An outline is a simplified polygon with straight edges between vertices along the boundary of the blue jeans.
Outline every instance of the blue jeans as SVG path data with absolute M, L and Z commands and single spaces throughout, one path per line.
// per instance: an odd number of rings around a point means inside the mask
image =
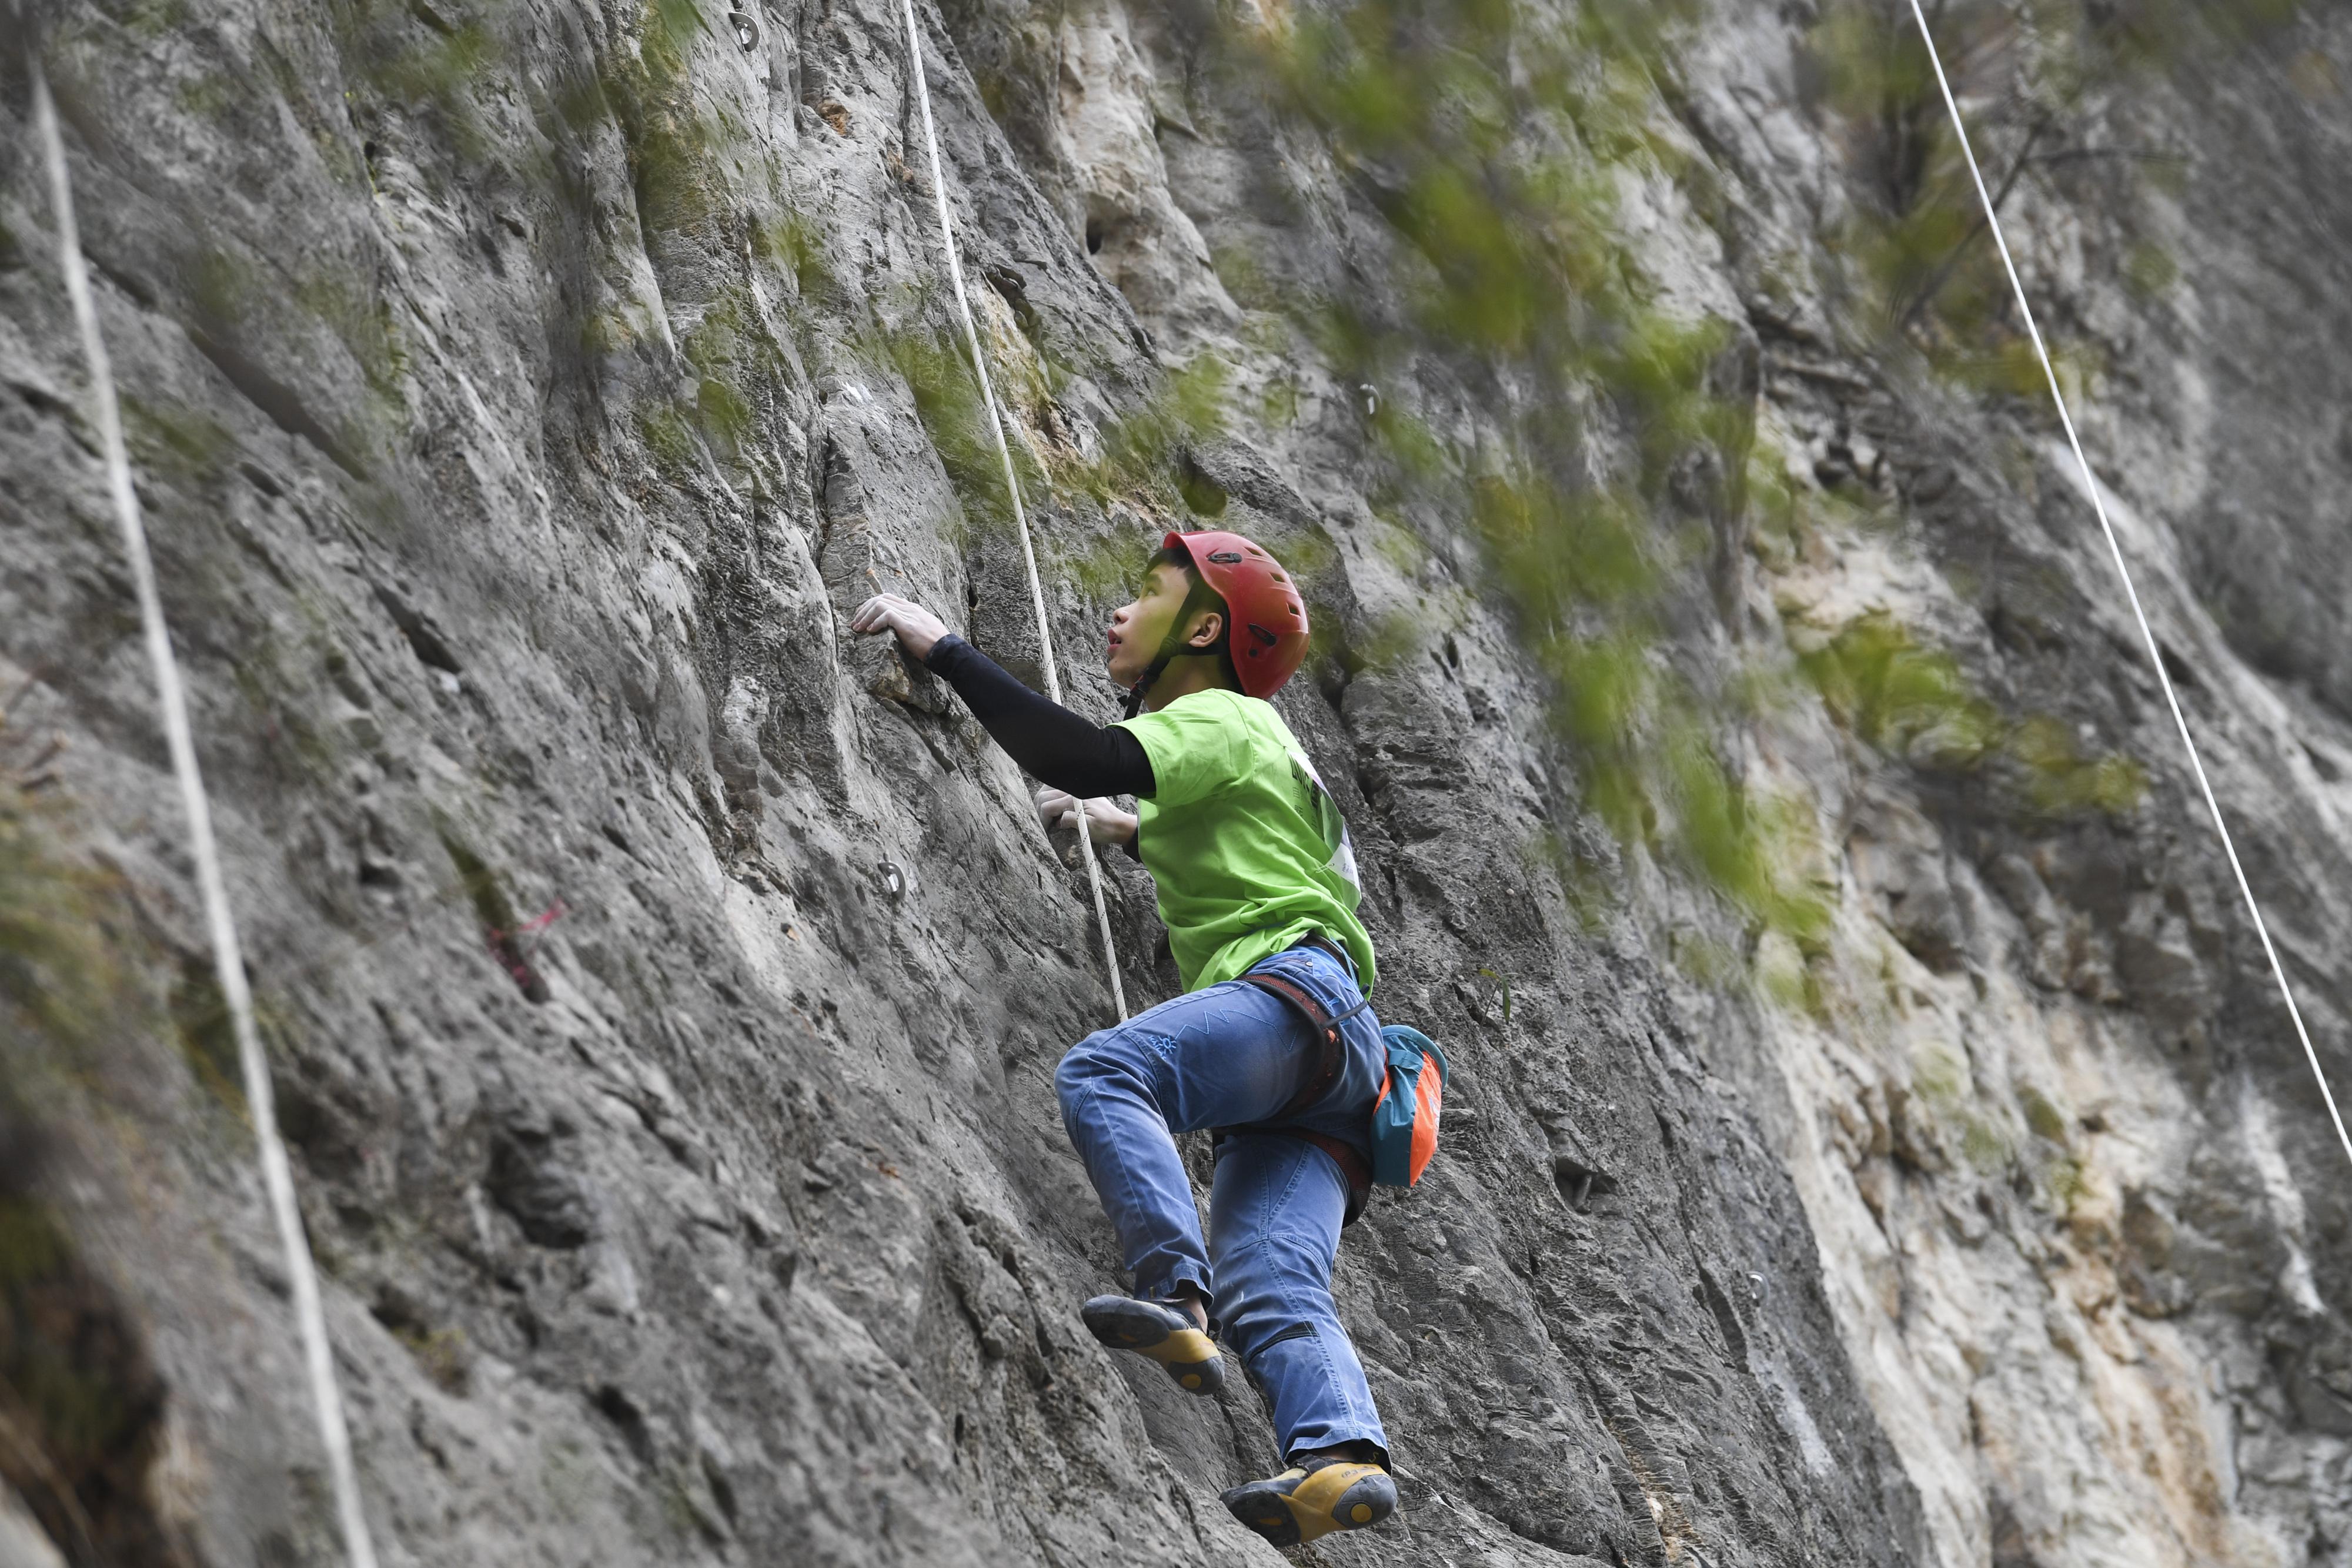
M 1055 1079 L 1066 1128 L 1116 1229 L 1138 1296 L 1166 1301 L 1190 1287 L 1208 1301 L 1217 1331 L 1268 1398 L 1282 1455 L 1360 1440 L 1388 1447 L 1361 1365 L 1336 1312 L 1328 1284 L 1348 1198 L 1348 1180 L 1332 1155 L 1305 1140 L 1267 1133 L 1234 1134 L 1223 1144 L 1213 1183 L 1210 1235 L 1204 1245 L 1190 1183 L 1171 1133 L 1272 1122 L 1316 1069 L 1320 1052 L 1312 1029 L 1288 1002 L 1240 980 L 1183 995 L 1080 1042 L 1064 1057 Z M 1328 1092 L 1285 1124 L 1328 1134 L 1363 1149 L 1386 1065 L 1377 1020 L 1367 1009 L 1342 1023 L 1343 1066 Z M 1335 1017 L 1363 1000 L 1350 968 L 1320 949 L 1300 946 L 1264 960 L 1253 972 L 1274 972 L 1311 993 Z

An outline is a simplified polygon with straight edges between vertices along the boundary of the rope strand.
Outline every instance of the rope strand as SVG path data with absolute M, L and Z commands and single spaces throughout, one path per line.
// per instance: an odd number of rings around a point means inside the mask
M 912 0 L 902 0 L 913 83 L 927 141 L 941 242 L 967 345 L 982 395 L 1011 501 L 1038 629 L 1048 697 L 1058 705 L 1063 701 L 1046 603 L 1016 475 L 963 281 L 944 182 L 941 160 L 921 57 L 921 40 Z M 1087 825 L 1085 800 L 1076 809 L 1078 840 L 1098 927 L 1109 987 L 1120 1022 L 1128 1014 L 1101 876 Z
M 2050 355 L 2029 301 L 1969 140 L 1927 17 L 1918 0 L 1911 0 L 1911 6 L 1992 235 L 2112 558 L 2199 787 L 2340 1143 L 2352 1158 L 2352 1141 L 2333 1094 L 2206 772 L 2107 511 L 2100 484 L 2088 463 Z
M 26 50 L 34 118 L 47 163 L 64 276 L 88 365 L 110 495 L 131 572 L 168 747 L 186 820 L 188 838 L 219 984 L 232 1025 L 268 1198 L 285 1257 L 317 1423 L 324 1448 L 350 1568 L 375 1568 L 374 1553 L 362 1504 L 316 1273 L 296 1197 L 291 1169 L 277 1123 L 268 1063 L 259 1037 L 208 804 L 193 742 L 191 723 L 125 448 L 117 396 L 79 245 L 63 142 L 37 51 L 27 36 Z

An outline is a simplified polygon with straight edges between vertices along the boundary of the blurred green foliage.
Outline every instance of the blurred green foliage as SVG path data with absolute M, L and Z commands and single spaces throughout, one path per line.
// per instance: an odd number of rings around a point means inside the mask
M 2047 1186 L 2046 1200 L 2055 1214 L 2071 1219 L 2077 1207 L 2097 1196 L 2085 1162 L 2080 1155 L 2067 1155 L 2053 1160 L 2046 1168 Z
M 127 392 L 120 397 L 125 436 L 131 457 L 142 472 L 157 475 L 183 488 L 195 488 L 220 474 L 236 444 L 228 429 L 205 412 L 177 401 L 143 399 Z
M 1840 724 L 1872 747 L 1923 768 L 1958 772 L 1997 768 L 2002 782 L 2013 783 L 2019 810 L 2053 817 L 2093 810 L 2121 817 L 2136 808 L 2147 791 L 2145 773 L 2136 761 L 2120 754 L 2086 755 L 2064 723 L 2044 715 L 2010 716 L 1984 696 L 1948 651 L 1920 644 L 1910 631 L 1883 613 L 1860 617 L 1800 652 L 1799 665 Z
M 127 952 L 125 939 L 133 919 L 120 878 L 67 852 L 75 821 L 54 789 L 45 758 L 9 727 L 7 712 L 0 708 L 0 1166 L 6 1165 L 7 1119 L 85 1121 L 123 1068 L 120 1052 L 139 1038 L 161 1033 L 164 1012 Z M 243 1082 L 234 1035 L 208 955 L 185 958 L 169 995 L 169 1019 L 194 1081 L 239 1119 L 245 1115 Z M 265 1030 L 278 1021 L 266 997 L 257 1000 Z
M 1738 328 L 1671 302 L 1625 238 L 1627 195 L 1650 204 L 1672 183 L 1700 206 L 1717 198 L 1664 127 L 1694 5 L 1591 4 L 1564 17 L 1499 0 L 1352 0 L 1233 36 L 1225 64 L 1258 84 L 1282 114 L 1309 126 L 1397 240 L 1391 275 L 1403 286 L 1318 297 L 1286 284 L 1279 257 L 1218 253 L 1238 298 L 1286 317 L 1343 382 L 1365 393 L 1363 431 L 1381 462 L 1370 485 L 1376 512 L 1402 530 L 1465 523 L 1481 545 L 1487 586 L 1516 610 L 1528 653 L 1551 678 L 1550 722 L 1576 756 L 1587 802 L 1619 837 L 1701 874 L 1756 923 L 1814 943 L 1826 924 L 1822 888 L 1792 869 L 1808 859 L 1811 821 L 1801 802 L 1759 798 L 1727 758 L 1726 732 L 1776 695 L 1769 683 L 1695 666 L 1675 647 L 1704 591 L 1700 568 L 1741 519 L 1811 511 L 1866 525 L 1868 507 L 1794 490 L 1752 456 L 1752 412 Z M 1904 0 L 1831 0 L 1812 35 L 1831 112 L 1846 123 L 1866 196 L 1846 239 L 1882 327 L 1915 330 L 1937 371 L 1979 392 L 2040 392 L 2040 365 L 2003 319 L 2009 301 Z M 1850 626 L 1801 661 L 1801 672 L 1868 744 L 1928 767 L 2001 767 L 2029 810 L 2131 810 L 2146 783 L 2128 758 L 2085 756 L 2055 721 L 2006 716 L 1970 685 L 1952 660 L 1889 622 Z M 2060 156 L 2055 126 L 2090 91 L 2168 62 L 2216 19 L 2205 0 L 2167 0 L 2126 18 L 2062 0 L 1945 0 L 1935 11 L 1965 83 L 1998 74 L 2011 96 L 1992 117 L 2012 183 L 2039 152 Z M 2135 283 L 2151 291 L 2169 286 L 2169 257 L 2144 239 L 2130 253 Z M 2091 351 L 2058 344 L 2060 375 L 2083 382 L 2099 368 Z M 1407 411 L 1445 405 L 1466 392 L 1477 413 L 1446 427 Z M 2134 179 L 2166 165 L 2122 160 Z
M 149 39 L 161 38 L 184 26 L 192 18 L 189 0 L 135 0 L 121 13 L 123 24 L 136 36 Z
M 107 1025 L 107 998 L 116 994 L 116 976 L 97 918 L 108 884 L 102 876 L 56 854 L 55 810 L 5 771 L 0 771 L 0 1036 L 28 1047 L 37 1038 L 77 1048 L 93 1041 Z M 9 1076 L 26 1070 L 26 1062 L 10 1061 Z
M 2179 267 L 2170 254 L 2160 246 L 2145 242 L 2135 246 L 2126 258 L 2124 271 L 2127 282 L 2141 297 L 2153 298 L 2168 292 L 2179 277 Z
M 1676 652 L 1707 592 L 1703 566 L 1758 513 L 1826 503 L 1757 482 L 1742 329 L 1674 298 L 1629 243 L 1627 200 L 1714 199 L 1664 106 L 1678 92 L 1676 50 L 1705 16 L 1696 0 L 1593 0 L 1562 12 L 1498 0 L 1339 0 L 1220 32 L 1216 68 L 1238 73 L 1287 120 L 1309 127 L 1394 239 L 1391 287 L 1303 291 L 1278 259 L 1220 249 L 1216 264 L 1234 297 L 1256 311 L 1250 344 L 1271 361 L 1295 333 L 1361 402 L 1370 496 L 1393 555 L 1422 530 L 1465 529 L 1477 540 L 1486 585 L 1515 611 L 1529 655 L 1551 679 L 1547 718 L 1578 760 L 1585 800 L 1621 839 L 1700 874 L 1754 921 L 1811 939 L 1826 919 L 1818 888 L 1789 869 L 1804 852 L 1805 812 L 1751 791 L 1725 741 L 1759 698 L 1753 684 Z M 1862 191 L 1845 246 L 1881 327 L 1910 334 L 1945 374 L 1988 391 L 2038 388 L 2039 369 L 2004 319 L 2008 305 L 1905 0 L 1825 0 L 1811 38 L 1827 110 L 1843 126 Z M 2126 9 L 2079 0 L 1937 0 L 1936 22 L 1965 90 L 1990 99 L 1984 133 L 1992 175 L 2005 185 L 2064 148 L 2055 129 L 2088 92 L 2175 61 L 2212 37 L 2247 37 L 2294 15 L 2294 0 L 2155 0 Z M 1125 507 L 1175 523 L 1220 514 L 1223 498 L 1184 461 L 1187 450 L 1248 417 L 1277 424 L 1307 417 L 1305 380 L 1267 377 L 1246 409 L 1223 361 L 1197 358 L 1096 431 L 1073 434 L 1056 402 L 1076 372 L 1031 350 L 991 361 L 1018 430 L 1012 456 L 1026 494 L 1103 514 Z M 1941 656 L 1891 624 L 1856 623 L 1801 661 L 1834 713 L 1873 747 L 1949 768 L 2016 761 L 2043 810 L 2126 809 L 2142 784 L 2126 762 L 2080 757 L 2062 726 L 2003 717 Z M 710 23 L 693 0 L 649 0 L 586 78 L 549 89 L 563 120 L 619 124 L 646 246 L 691 231 L 713 243 L 729 216 L 726 129 L 698 104 L 689 68 Z M 462 140 L 500 54 L 492 8 L 357 0 L 341 13 L 342 43 L 366 82 L 405 106 L 436 108 Z M 635 413 L 645 444 L 675 477 L 740 452 L 756 434 L 759 388 L 775 367 L 750 300 L 720 290 L 681 341 L 690 389 Z M 1010 528 L 1003 469 L 977 390 L 953 338 L 877 324 L 859 342 L 903 380 L 959 497 L 966 527 Z M 310 284 L 296 298 L 348 344 L 378 395 L 396 401 L 406 367 L 391 314 L 373 295 Z M 787 268 L 804 294 L 832 287 L 820 235 L 796 214 L 752 230 L 751 255 Z M 1125 586 L 1145 553 L 1095 538 L 1057 564 L 1097 595 Z M 219 268 L 197 280 L 202 308 L 234 321 L 252 302 L 241 279 Z M 1412 651 L 1412 622 L 1393 614 L 1352 634 L 1374 662 Z M 2176 269 L 2158 245 L 2134 241 L 2127 273 L 2147 293 L 2169 287 Z M 583 326 L 592 349 L 626 341 L 626 321 L 607 313 Z
M 735 284 L 720 287 L 703 306 L 699 318 L 680 340 L 680 350 L 695 377 L 694 420 L 715 451 L 730 461 L 740 460 L 755 432 L 754 389 L 778 382 L 784 370 L 782 358 L 747 285 Z
M 709 225 L 726 207 L 724 182 L 716 150 L 723 141 L 697 103 L 688 66 L 693 47 L 710 26 L 693 0 L 651 0 L 640 15 L 641 31 L 635 53 L 609 49 L 600 58 L 601 103 L 614 115 L 624 134 L 639 220 L 651 245 L 663 235 Z
M 367 273 L 335 269 L 337 263 L 314 256 L 255 255 L 236 243 L 211 243 L 199 228 L 197 241 L 183 254 L 182 274 L 196 331 L 243 359 L 273 361 L 280 345 L 300 339 L 307 322 L 323 327 L 345 350 L 365 383 L 365 397 L 355 406 L 337 408 L 323 403 L 310 412 L 327 439 L 353 455 L 380 449 L 407 421 L 406 384 L 410 360 L 389 301 Z M 175 436 L 165 443 L 190 457 L 184 437 L 194 428 L 182 422 Z
M 832 279 L 825 263 L 821 235 L 804 214 L 791 212 L 782 217 L 756 225 L 751 240 L 755 256 L 780 266 L 791 274 L 803 296 L 820 295 Z
M 1270 256 L 1245 269 L 1244 292 L 1282 306 L 1342 382 L 1363 389 L 1373 507 L 1401 533 L 1465 525 L 1479 542 L 1486 585 L 1515 611 L 1528 654 L 1550 678 L 1549 723 L 1577 758 L 1586 802 L 1622 840 L 1700 875 L 1755 923 L 1814 938 L 1827 920 L 1820 891 L 1790 870 L 1807 830 L 1803 810 L 1751 791 L 1719 744 L 1738 701 L 1709 674 L 1673 656 L 1674 630 L 1706 591 L 1696 571 L 1744 507 L 1752 428 L 1736 329 L 1670 303 L 1624 239 L 1623 193 L 1688 174 L 1688 160 L 1658 127 L 1675 39 L 1698 16 L 1695 5 L 1591 4 L 1561 16 L 1496 0 L 1357 0 L 1237 37 L 1229 66 L 1254 78 L 1285 114 L 1311 126 L 1392 231 L 1401 287 L 1314 298 L 1265 281 L 1284 269 Z M 1437 401 L 1410 393 L 1450 382 L 1477 400 L 1476 417 L 1444 429 L 1407 411 Z
M 113 932 L 124 911 L 116 880 L 66 854 L 66 812 L 52 794 L 44 758 L 29 758 L 0 709 L 0 1434 L 13 1448 L 0 1466 L 52 1539 L 74 1551 L 74 1562 L 100 1562 L 101 1527 L 140 1506 L 128 1497 L 117 1505 L 99 1476 L 140 1472 L 124 1461 L 146 1440 L 162 1401 L 135 1335 L 118 1316 L 110 1292 L 78 1257 L 69 1229 L 48 1200 L 49 1171 L 63 1126 L 84 1126 L 103 1103 L 85 1092 L 107 1079 L 104 1054 L 143 1023 L 137 988 L 117 951 Z
M 673 483 L 686 488 L 704 471 L 703 450 L 696 434 L 690 406 L 677 402 L 641 402 L 634 415 L 638 434 L 661 473 Z
M 349 0 L 330 11 L 339 52 L 367 89 L 408 114 L 430 113 L 438 120 L 459 152 L 471 160 L 488 156 L 492 147 L 491 134 L 482 120 L 481 85 L 504 59 L 504 43 L 491 25 L 499 0 L 475 0 L 491 14 L 467 16 L 449 0 Z
M 1817 647 L 1799 653 L 1799 664 L 1840 724 L 1873 747 L 1899 756 L 1916 756 L 1948 767 L 1967 768 L 1979 763 L 1999 745 L 2006 727 L 2000 713 L 1979 695 L 1948 652 L 1919 644 L 1906 629 L 1884 613 L 1863 617 L 1843 626 Z
M 1227 427 L 1231 368 L 1217 356 L 1203 351 L 1159 379 L 1150 395 L 1096 431 L 1096 448 L 1061 466 L 1055 476 L 1059 490 L 1082 492 L 1100 504 L 1121 498 L 1141 501 L 1177 517 L 1188 510 L 1213 517 L 1222 511 L 1225 498 L 1180 461 L 1186 450 L 1222 433 Z
M 978 382 L 957 341 L 911 325 L 896 329 L 877 328 L 861 345 L 869 361 L 894 370 L 910 392 L 919 416 L 957 495 L 962 514 L 953 521 L 955 531 L 972 529 L 1010 538 L 1014 524 L 1003 471 Z M 1017 481 L 1029 505 L 1044 492 L 1043 475 L 1028 444 L 1015 438 L 1008 443 Z M 1002 398 L 1010 392 L 1005 366 L 992 358 L 992 380 Z
M 2053 716 L 2035 715 L 2015 723 L 2005 737 L 2007 753 L 2023 768 L 2027 799 L 2032 807 L 2048 816 L 2063 816 L 2092 810 L 2120 817 L 2135 810 L 2148 793 L 2146 769 L 2133 758 L 2118 752 L 2088 757 L 2078 747 L 2074 732 Z
M 1936 371 L 1973 390 L 2039 395 L 2042 380 L 2015 317 L 2009 289 L 1908 0 L 1828 0 L 1810 35 L 1825 105 L 1843 134 L 1861 196 L 1839 237 L 1860 291 L 1850 316 L 1882 336 L 1905 338 Z M 2303 0 L 2139 0 L 2128 6 L 2087 0 L 1938 0 L 1927 9 L 1946 70 L 1970 113 L 1969 134 L 1996 207 L 2003 207 L 2029 174 L 2054 180 L 2063 169 L 2092 169 L 2107 193 L 2107 220 L 2125 226 L 2123 273 L 2137 289 L 2154 294 L 2168 287 L 2177 268 L 2156 241 L 2132 233 L 2137 192 L 2177 184 L 2183 162 L 2163 150 L 2116 145 L 2097 134 L 2101 97 L 2265 37 L 2300 14 Z
M 331 329 L 355 360 L 378 402 L 394 410 L 404 406 L 408 357 L 388 301 L 365 278 L 317 271 L 297 272 L 291 291 L 298 305 Z
M 991 350 L 990 379 L 1008 423 L 1008 444 L 1024 501 L 1034 515 L 1045 507 L 1080 507 L 1099 516 L 1114 507 L 1132 508 L 1171 528 L 1193 527 L 1222 510 L 1224 497 L 1184 462 L 1188 449 L 1223 432 L 1230 417 L 1230 369 L 1206 351 L 1157 378 L 1148 392 L 1080 440 L 1061 401 L 1078 371 L 1030 347 L 1018 357 Z M 876 329 L 861 343 L 865 358 L 895 372 L 909 389 L 917 412 L 959 498 L 961 513 L 950 528 L 965 542 L 977 536 L 1012 540 L 1013 523 L 1001 457 L 961 333 L 943 337 L 918 324 L 934 312 L 919 309 L 906 327 Z M 1158 538 L 1147 529 L 1131 529 L 1114 537 L 1061 532 L 1046 543 L 1054 570 L 1098 602 L 1114 602 L 1130 593 Z M 1307 570 L 1306 558 L 1294 548 L 1292 565 Z
M 2061 1146 L 2067 1143 L 2070 1124 L 2065 1114 L 2046 1094 L 2032 1084 L 2021 1083 L 2016 1088 L 2017 1100 L 2028 1126 L 2036 1136 Z

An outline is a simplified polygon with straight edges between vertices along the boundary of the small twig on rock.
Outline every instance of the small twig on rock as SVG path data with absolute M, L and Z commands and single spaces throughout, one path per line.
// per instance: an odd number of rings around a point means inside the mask
M 1980 214 L 1914 297 L 1896 319 L 1895 328 L 1898 334 L 1908 329 L 1919 313 L 1939 293 L 1968 250 L 1987 229 L 1988 220 Z M 2045 115 L 2030 127 L 2021 148 L 1991 200 L 1995 212 L 2003 204 L 2033 158 L 2033 148 L 2043 134 L 2051 128 L 2052 121 Z

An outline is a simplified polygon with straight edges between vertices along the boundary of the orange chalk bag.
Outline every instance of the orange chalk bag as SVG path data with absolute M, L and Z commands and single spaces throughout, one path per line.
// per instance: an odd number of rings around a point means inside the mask
M 1437 1144 L 1444 1088 L 1450 1071 L 1445 1055 L 1435 1041 L 1409 1026 L 1391 1025 L 1381 1030 L 1388 1061 L 1387 1077 L 1371 1115 L 1371 1172 L 1374 1184 L 1408 1188 L 1417 1183 L 1434 1154 Z

